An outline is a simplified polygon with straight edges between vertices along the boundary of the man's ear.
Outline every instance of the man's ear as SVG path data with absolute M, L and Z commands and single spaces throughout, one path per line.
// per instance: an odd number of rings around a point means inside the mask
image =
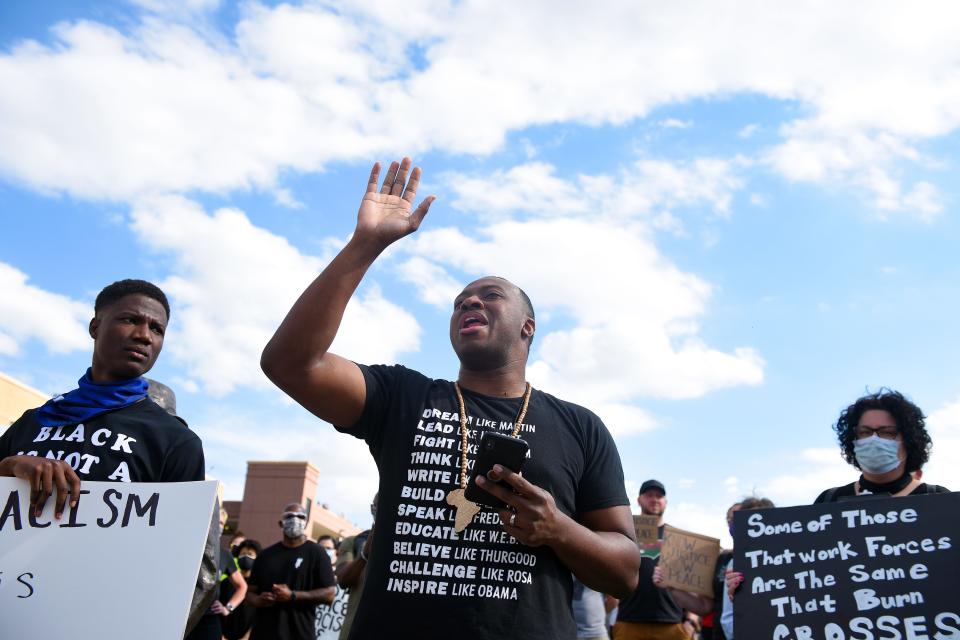
M 88 328 L 89 334 L 95 341 L 97 337 L 97 331 L 100 323 L 100 319 L 95 315 L 90 321 Z
M 529 340 L 534 336 L 536 324 L 534 318 L 527 317 L 522 327 L 521 332 L 522 336 L 523 336 Z

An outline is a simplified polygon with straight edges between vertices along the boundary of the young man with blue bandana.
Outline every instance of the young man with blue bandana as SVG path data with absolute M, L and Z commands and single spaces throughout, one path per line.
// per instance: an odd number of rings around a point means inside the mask
M 156 482 L 196 481 L 204 480 L 204 458 L 200 438 L 179 418 L 171 415 L 147 396 L 148 382 L 142 377 L 152 368 L 162 348 L 170 311 L 166 296 L 157 286 L 141 280 L 123 280 L 107 286 L 96 298 L 94 315 L 88 330 L 94 341 L 92 365 L 80 379 L 78 388 L 53 398 L 38 409 L 27 410 L 0 438 L 0 476 L 14 476 L 30 481 L 32 508 L 39 514 L 50 495 L 56 495 L 55 518 L 61 518 L 68 498 L 72 507 L 78 499 L 81 481 Z

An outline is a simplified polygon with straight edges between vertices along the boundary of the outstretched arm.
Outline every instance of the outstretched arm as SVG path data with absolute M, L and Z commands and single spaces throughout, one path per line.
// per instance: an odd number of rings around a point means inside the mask
M 599 509 L 580 514 L 578 522 L 557 509 L 553 496 L 545 490 L 532 484 L 521 476 L 499 465 L 495 465 L 489 480 L 479 475 L 476 482 L 485 490 L 507 503 L 510 508 L 499 511 L 505 531 L 523 544 L 530 546 L 548 545 L 581 582 L 594 590 L 621 598 L 628 598 L 637 587 L 641 556 L 634 539 L 633 521 L 629 507 L 621 506 Z M 495 484 L 500 480 L 505 481 L 512 489 Z
M 357 225 L 351 240 L 301 295 L 264 349 L 261 360 L 262 369 L 274 383 L 303 406 L 322 419 L 340 426 L 352 426 L 359 420 L 367 396 L 362 372 L 355 364 L 328 351 L 339 329 L 346 306 L 369 267 L 385 248 L 418 228 L 434 199 L 431 195 L 411 212 L 421 174 L 419 166 L 412 169 L 410 157 L 391 164 L 381 189 L 377 190 L 380 172 L 379 162 L 373 166 L 359 211 Z

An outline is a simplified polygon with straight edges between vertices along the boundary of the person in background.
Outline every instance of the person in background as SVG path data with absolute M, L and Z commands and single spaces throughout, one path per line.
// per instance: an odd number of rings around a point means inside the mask
M 654 570 L 658 567 L 664 528 L 664 515 L 667 504 L 666 489 L 659 480 L 649 479 L 641 485 L 637 501 L 643 515 L 658 517 L 658 544 L 641 548 L 642 560 L 637 588 L 631 596 L 619 604 L 617 621 L 613 627 L 613 640 L 686 640 L 687 636 L 682 628 L 683 610 L 674 599 L 669 590 L 660 588 L 653 581 Z
M 572 604 L 573 612 L 577 627 L 577 640 L 609 640 L 606 626 L 607 612 L 604 595 L 586 586 L 574 577 Z
M 329 558 L 321 546 L 307 539 L 304 532 L 308 515 L 299 503 L 291 503 L 284 508 L 279 524 L 283 532 L 283 540 L 262 551 L 254 564 L 249 581 L 247 604 L 257 609 L 251 633 L 251 640 L 314 640 L 317 603 L 332 603 L 335 594 L 336 582 Z
M 850 484 L 825 490 L 815 499 L 815 504 L 850 499 L 868 495 L 901 496 L 931 493 L 944 493 L 950 491 L 942 486 L 924 483 L 921 478 L 923 465 L 928 461 L 932 443 L 925 424 L 925 417 L 921 409 L 897 391 L 882 388 L 879 392 L 862 397 L 843 410 L 834 427 L 844 459 L 861 472 L 860 478 Z
M 318 538 L 317 542 L 326 552 L 333 566 L 336 566 L 338 554 L 338 544 L 335 538 L 330 535 L 323 535 Z
M 727 597 L 722 598 L 722 611 L 720 619 L 721 628 L 727 640 L 734 640 L 734 626 L 733 622 L 734 606 L 734 593 L 743 580 L 743 574 L 734 570 L 732 556 L 728 563 L 725 575 Z M 766 498 L 752 496 L 744 499 L 740 504 L 739 510 L 748 510 L 774 508 L 774 503 Z M 732 524 L 731 525 L 731 535 L 733 535 Z
M 246 637 L 251 628 L 256 610 L 243 600 L 230 615 L 221 621 L 222 633 L 227 640 L 240 640 Z M 249 581 L 251 571 L 258 556 L 262 551 L 260 543 L 254 539 L 246 539 L 237 545 L 237 555 L 236 560 L 240 574 L 245 581 Z
M 236 566 L 234 556 L 220 545 L 219 552 L 218 565 L 220 573 L 219 580 L 219 596 L 199 620 L 190 633 L 186 635 L 185 640 L 220 640 L 222 635 L 222 621 L 224 617 L 231 615 L 244 600 L 247 589 L 247 584 Z M 221 508 L 219 524 L 221 531 L 227 519 L 227 511 Z
M 244 533 L 240 531 L 234 533 L 229 542 L 229 548 L 232 556 L 235 558 L 239 557 L 239 550 L 241 543 L 245 541 L 246 537 Z
M 346 538 L 341 542 L 339 555 L 336 567 L 336 577 L 341 587 L 348 590 L 348 597 L 345 616 L 341 629 L 339 640 L 347 640 L 357 608 L 362 597 L 367 559 L 371 550 L 373 529 L 376 519 L 378 500 L 378 494 L 375 494 L 370 506 L 372 521 L 371 528 L 366 530 L 355 536 Z

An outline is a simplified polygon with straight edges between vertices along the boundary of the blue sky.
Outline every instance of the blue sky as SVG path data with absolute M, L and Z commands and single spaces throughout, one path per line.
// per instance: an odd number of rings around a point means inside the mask
M 256 366 L 259 352 L 292 301 L 349 236 L 371 162 L 412 155 L 425 172 L 421 192 L 439 196 L 420 231 L 385 253 L 364 282 L 335 347 L 339 353 L 363 362 L 401 362 L 439 378 L 457 374 L 445 329 L 453 296 L 464 283 L 488 272 L 506 276 L 527 289 L 537 309 L 538 329 L 528 375 L 534 385 L 598 411 L 617 438 L 631 498 L 644 478 L 657 477 L 668 486 L 669 522 L 722 537 L 728 504 L 754 490 L 784 505 L 810 502 L 823 488 L 855 479 L 840 458 L 830 427 L 841 409 L 865 391 L 887 386 L 907 392 L 929 415 L 935 448 L 925 478 L 960 487 L 960 351 L 952 331 L 958 311 L 957 128 L 960 123 L 960 13 L 952 3 L 929 3 L 922 12 L 897 3 L 684 3 L 602 2 L 587 16 L 574 4 L 529 2 L 518 6 L 427 0 L 405 3 L 245 3 L 141 1 L 2 4 L 0 18 L 0 369 L 50 393 L 72 387 L 90 359 L 85 329 L 96 292 L 111 280 L 138 276 L 162 284 L 174 307 L 165 350 L 152 376 L 176 389 L 180 412 L 204 439 L 210 473 L 224 482 L 228 498 L 240 498 L 246 459 L 309 459 L 321 469 L 320 500 L 364 525 L 376 471 L 362 444 L 332 431 L 272 388 Z

